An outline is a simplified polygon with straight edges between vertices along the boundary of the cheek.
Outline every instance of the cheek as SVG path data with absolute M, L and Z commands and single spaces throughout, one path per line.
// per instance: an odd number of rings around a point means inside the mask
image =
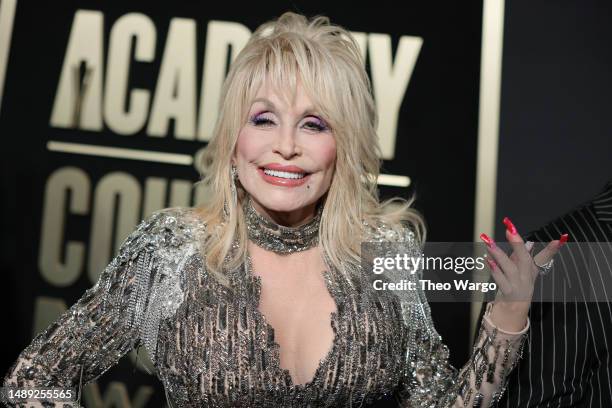
M 320 157 L 320 162 L 323 168 L 331 169 L 334 165 L 337 153 L 335 141 L 331 140 L 333 141 L 322 144 L 318 147 L 318 157 Z
M 247 161 L 251 161 L 257 158 L 266 147 L 261 143 L 261 139 L 256 137 L 251 130 L 244 128 L 239 134 L 236 145 L 236 155 L 238 159 L 242 159 Z

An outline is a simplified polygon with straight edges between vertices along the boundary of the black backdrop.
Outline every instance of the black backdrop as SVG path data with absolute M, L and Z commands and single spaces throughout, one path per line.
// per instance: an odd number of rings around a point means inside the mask
M 497 220 L 508 214 L 523 230 L 534 230 L 581 203 L 594 197 L 612 177 L 612 123 L 609 116 L 612 111 L 612 78 L 610 74 L 612 66 L 612 24 L 612 4 L 599 0 L 589 0 L 584 2 L 560 1 L 531 2 L 522 0 L 509 3 L 506 8 L 504 54 L 500 125 L 500 135 L 497 204 Z M 503 229 L 500 229 L 497 238 L 503 238 Z

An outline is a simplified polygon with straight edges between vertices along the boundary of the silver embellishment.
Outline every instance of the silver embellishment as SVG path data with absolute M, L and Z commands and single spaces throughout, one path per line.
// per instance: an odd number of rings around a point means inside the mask
M 251 240 L 259 246 L 268 250 L 283 254 L 303 251 L 317 245 L 318 239 L 319 227 L 323 206 L 319 203 L 314 217 L 305 224 L 297 227 L 286 227 L 275 223 L 257 212 L 253 206 L 252 199 L 248 196 L 244 205 L 245 221 L 247 226 L 248 236 Z
M 398 296 L 391 292 L 373 290 L 369 277 L 364 274 L 359 265 L 347 264 L 342 271 L 333 268 L 324 253 L 324 260 L 328 269 L 323 276 L 338 309 L 331 317 L 334 339 L 331 350 L 320 362 L 312 381 L 303 385 L 291 383 L 286 371 L 282 369 L 272 330 L 258 311 L 260 283 L 245 265 L 228 272 L 232 288 L 221 285 L 206 269 L 205 260 L 195 248 L 206 227 L 190 210 L 168 210 L 155 214 L 141 224 L 122 245 L 118 254 L 104 270 L 97 284 L 83 295 L 79 301 L 35 339 L 22 353 L 5 376 L 4 386 L 67 386 L 78 384 L 81 374 L 83 385 L 97 378 L 140 342 L 147 344 L 147 352 L 154 352 L 155 373 L 162 383 L 169 406 L 181 408 L 200 407 L 339 407 L 368 405 L 381 398 L 393 395 L 400 397 L 402 406 L 427 407 L 451 406 L 460 396 L 464 396 L 463 405 L 486 406 L 504 393 L 506 375 L 520 357 L 525 336 L 509 336 L 482 325 L 470 360 L 460 372 L 449 365 L 447 348 L 433 326 L 430 310 L 422 291 L 412 291 L 412 295 Z M 367 239 L 382 242 L 390 239 L 405 242 L 410 251 L 420 251 L 410 232 L 399 238 L 385 226 L 375 226 Z M 56 406 L 51 400 L 45 406 Z
M 552 268 L 554 260 L 555 259 L 550 259 L 549 261 L 542 265 L 537 264 L 537 263 L 534 258 L 533 261 L 534 265 L 538 268 L 538 270 L 541 275 L 545 275 L 549 273 Z
M 237 193 L 236 182 L 238 178 L 237 168 L 233 165 L 231 168 L 231 185 L 232 203 L 235 209 L 237 206 Z

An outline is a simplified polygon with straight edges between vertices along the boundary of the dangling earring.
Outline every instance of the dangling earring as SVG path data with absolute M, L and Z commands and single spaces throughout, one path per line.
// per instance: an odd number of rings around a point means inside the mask
M 238 176 L 237 169 L 234 165 L 231 168 L 231 184 L 232 202 L 235 209 L 237 206 L 237 194 L 236 183 Z

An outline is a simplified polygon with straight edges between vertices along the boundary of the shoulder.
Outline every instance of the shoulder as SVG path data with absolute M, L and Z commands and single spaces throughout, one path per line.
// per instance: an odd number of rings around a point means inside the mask
M 362 256 L 368 257 L 372 256 L 377 257 L 385 256 L 386 257 L 394 257 L 399 254 L 406 254 L 409 256 L 418 256 L 423 251 L 412 228 L 402 223 L 394 225 L 377 220 L 376 224 L 370 224 L 364 225 L 366 228 L 362 242 Z
M 380 220 L 373 223 L 364 222 L 363 221 L 364 231 L 364 235 L 365 241 L 372 242 L 405 243 L 409 246 L 419 246 L 416 235 L 412 226 L 402 223 L 403 224 L 393 225 Z
M 143 250 L 149 252 L 157 249 L 166 248 L 179 248 L 184 246 L 199 239 L 200 235 L 204 233 L 206 229 L 204 224 L 194 208 L 188 207 L 173 207 L 171 208 L 166 208 L 155 211 L 143 218 L 130 235 L 125 239 L 121 245 L 119 255 L 123 258 L 128 258 L 133 257 L 142 252 Z

